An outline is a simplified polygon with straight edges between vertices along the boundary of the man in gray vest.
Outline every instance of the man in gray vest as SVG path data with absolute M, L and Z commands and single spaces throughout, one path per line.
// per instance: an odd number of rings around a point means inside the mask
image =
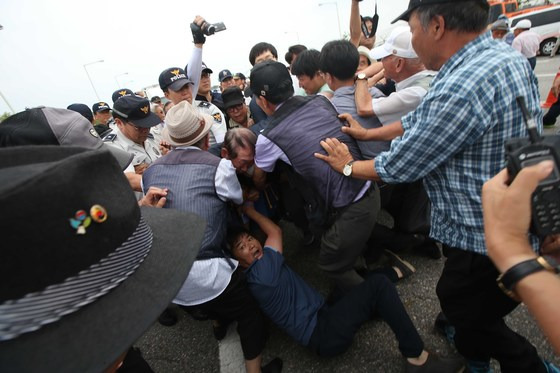
M 248 372 L 258 372 L 261 368 L 261 353 L 265 345 L 264 319 L 258 306 L 248 289 L 244 277 L 237 268 L 238 263 L 225 254 L 226 216 L 227 202 L 241 204 L 243 201 L 241 188 L 237 179 L 235 170 L 230 161 L 215 156 L 206 151 L 209 146 L 209 132 L 214 120 L 208 115 L 202 114 L 186 101 L 181 101 L 171 108 L 166 117 L 166 126 L 162 132 L 162 137 L 175 149 L 152 164 L 143 175 L 143 186 L 145 190 L 152 186 L 165 186 L 168 190 L 166 207 L 195 213 L 201 216 L 208 222 L 199 252 L 187 279 L 173 301 L 180 306 L 195 307 L 214 320 L 235 320 L 238 324 L 238 330 Z
M 361 254 L 373 227 L 379 208 L 379 192 L 377 186 L 367 182 L 350 178 L 351 166 L 345 175 L 337 174 L 316 159 L 313 154 L 322 150 L 318 142 L 326 137 L 336 137 L 346 144 L 356 159 L 363 159 L 355 141 L 340 131 L 342 123 L 338 118 L 338 114 L 328 99 L 320 95 L 306 97 L 296 96 L 292 97 L 294 92 L 291 78 L 287 69 L 283 64 L 273 61 L 265 61 L 255 66 L 251 73 L 251 88 L 258 104 L 269 117 L 269 122 L 257 140 L 255 152 L 255 164 L 261 171 L 272 172 L 279 160 L 291 166 L 293 170 L 293 179 L 300 179 L 299 189 L 302 193 L 316 224 L 321 223 L 324 229 L 319 257 L 319 265 L 335 282 L 340 290 L 345 291 L 365 281 L 354 269 L 355 261 Z M 400 269 L 397 273 L 399 278 L 410 273 Z

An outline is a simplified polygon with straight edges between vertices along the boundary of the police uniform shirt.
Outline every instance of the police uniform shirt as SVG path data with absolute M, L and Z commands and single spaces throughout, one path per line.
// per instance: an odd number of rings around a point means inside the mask
M 200 112 L 204 114 L 210 115 L 213 119 L 213 123 L 209 133 L 210 133 L 210 145 L 217 143 L 222 143 L 227 129 L 224 115 L 216 106 L 211 103 L 204 101 L 194 100 L 194 107 Z
M 117 128 L 117 129 L 112 132 L 103 138 L 103 141 L 109 145 L 117 147 L 133 155 L 134 157 L 131 163 L 133 167 L 142 163 L 150 164 L 162 155 L 159 150 L 159 146 L 152 134 L 149 134 L 143 146 L 134 142 L 128 138 Z

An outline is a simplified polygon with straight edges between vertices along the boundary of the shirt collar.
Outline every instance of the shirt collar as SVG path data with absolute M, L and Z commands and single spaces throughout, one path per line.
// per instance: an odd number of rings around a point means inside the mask
M 432 83 L 432 86 L 437 82 L 442 79 L 447 75 L 453 72 L 458 66 L 462 65 L 463 61 L 468 58 L 479 53 L 479 51 L 487 49 L 490 45 L 492 41 L 491 33 L 492 32 L 488 31 L 481 34 L 471 41 L 464 46 L 458 51 L 443 65 L 434 79 Z

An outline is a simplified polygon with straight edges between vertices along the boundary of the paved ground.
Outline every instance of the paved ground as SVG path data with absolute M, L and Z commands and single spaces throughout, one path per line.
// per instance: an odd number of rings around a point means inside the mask
M 210 322 L 195 321 L 180 311 L 180 322 L 172 327 L 164 327 L 156 323 L 137 343 L 152 368 L 159 373 L 192 372 L 243 372 L 242 363 L 239 358 L 241 354 L 236 339 L 234 328 L 231 327 L 225 340 L 219 343 L 213 337 Z M 285 372 L 403 372 L 404 364 L 391 331 L 383 322 L 373 321 L 363 326 L 356 337 L 353 346 L 343 355 L 333 358 L 319 358 L 294 342 L 285 334 L 273 326 L 270 327 L 270 336 L 263 356 L 265 363 L 277 355 L 283 359 Z M 403 253 L 403 257 L 411 262 L 417 269 L 417 273 L 397 286 L 403 302 L 425 342 L 426 348 L 442 355 L 455 354 L 445 339 L 433 332 L 433 322 L 439 310 L 439 305 L 435 292 L 435 286 L 443 265 L 443 259 L 435 260 L 420 257 L 412 253 Z M 302 247 L 299 233 L 292 224 L 282 223 L 285 239 L 286 262 L 323 294 L 328 293 L 328 282 L 315 264 L 319 249 Z M 537 348 L 543 357 L 560 365 L 560 358 L 555 356 L 533 320 L 528 314 L 525 306 L 521 306 L 507 318 L 507 323 L 515 330 L 529 339 Z M 541 96 L 545 97 L 560 63 L 560 56 L 553 59 L 539 58 L 536 71 L 539 77 Z M 499 368 L 494 363 L 494 369 L 499 373 Z M 546 132 L 556 132 L 556 127 Z

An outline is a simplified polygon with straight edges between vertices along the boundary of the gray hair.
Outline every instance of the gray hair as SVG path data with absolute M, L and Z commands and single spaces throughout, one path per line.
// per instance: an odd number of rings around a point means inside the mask
M 488 3 L 484 4 L 479 0 L 471 1 L 453 2 L 431 5 L 425 5 L 418 7 L 415 11 L 424 30 L 428 28 L 430 22 L 435 16 L 439 15 L 443 17 L 445 22 L 445 29 L 468 33 L 475 32 L 480 32 L 486 29 L 488 18 Z
M 249 129 L 245 128 L 235 128 L 227 131 L 223 142 L 222 147 L 226 149 L 229 155 L 230 159 L 235 159 L 238 155 L 237 151 L 240 147 L 245 148 L 250 147 L 254 151 L 256 143 L 257 137 L 255 133 Z

